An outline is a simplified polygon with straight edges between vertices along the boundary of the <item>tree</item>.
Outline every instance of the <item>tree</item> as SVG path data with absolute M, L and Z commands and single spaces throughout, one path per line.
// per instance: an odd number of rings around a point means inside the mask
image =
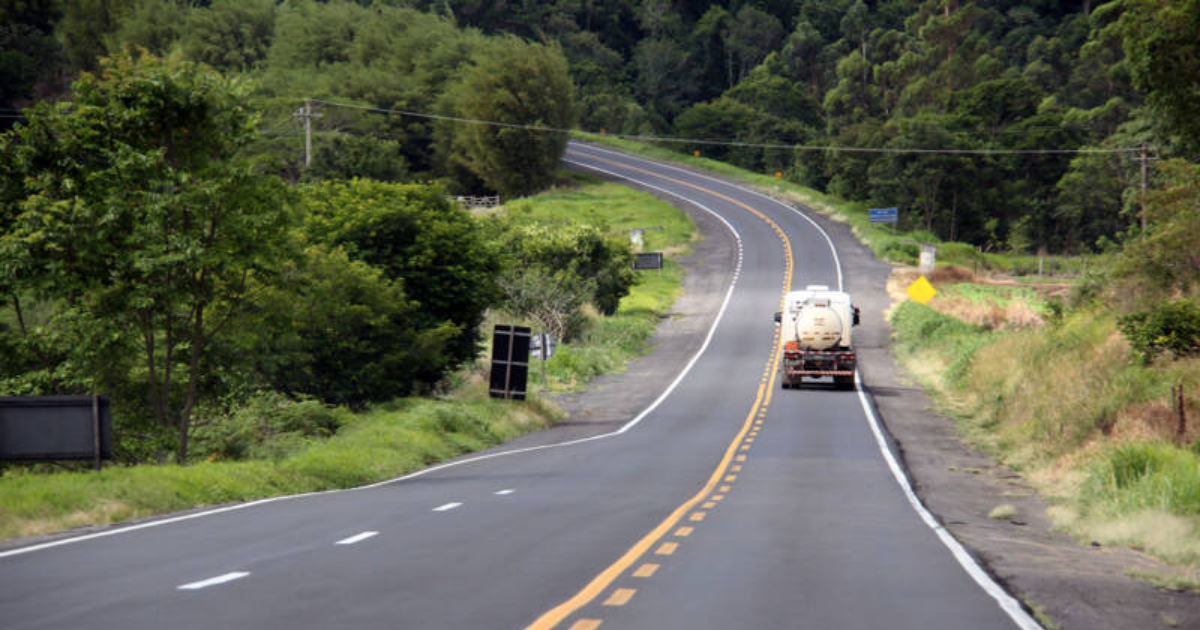
M 1123 35 L 1123 45 L 1135 87 L 1146 95 L 1147 103 L 1158 118 L 1163 133 L 1192 157 L 1200 155 L 1200 84 L 1195 80 L 1200 67 L 1200 4 L 1192 0 L 1121 0 L 1120 6 L 1124 9 L 1117 27 Z
M 504 39 L 489 46 L 477 56 L 475 65 L 466 71 L 453 96 L 454 108 L 458 116 L 467 119 L 496 122 L 501 124 L 460 124 L 454 130 L 452 160 L 475 174 L 489 187 L 508 197 L 530 194 L 548 186 L 566 149 L 567 134 L 521 129 L 519 125 L 564 129 L 572 126 L 572 88 L 565 59 L 560 49 L 554 46 L 523 43 L 515 39 Z
M 495 279 L 500 270 L 495 253 L 484 240 L 473 217 L 448 199 L 442 187 L 416 184 L 395 184 L 356 179 L 348 182 L 328 182 L 306 185 L 300 189 L 300 205 L 309 242 L 344 248 L 349 256 L 383 270 L 384 277 L 402 286 L 407 298 L 420 306 L 411 318 L 418 328 L 427 329 L 450 323 L 457 330 L 446 345 L 449 366 L 473 359 L 477 350 L 477 328 L 486 309 L 496 301 Z M 435 375 L 421 374 L 432 381 L 441 376 L 441 365 Z
M 276 390 L 291 394 L 314 396 L 325 402 L 355 407 L 410 394 L 440 378 L 450 362 L 447 351 L 451 341 L 463 333 L 459 326 L 448 321 L 429 326 L 420 312 L 422 306 L 405 295 L 402 281 L 389 279 L 383 271 L 360 260 L 351 260 L 343 249 L 315 245 L 307 247 L 297 263 L 287 265 L 281 280 L 256 299 L 264 321 L 274 334 L 257 336 L 255 352 L 260 370 Z
M 1169 296 L 1177 291 L 1187 293 L 1200 284 L 1200 216 L 1200 206 L 1195 202 L 1200 196 L 1200 167 L 1175 158 L 1159 165 L 1167 185 L 1146 195 L 1147 232 L 1144 238 L 1133 239 L 1126 246 L 1117 265 L 1118 276 L 1141 282 L 1151 298 Z
M 115 341 L 140 350 L 148 406 L 160 427 L 175 431 L 178 462 L 186 462 L 189 430 L 207 373 L 206 352 L 244 305 L 250 279 L 270 273 L 282 256 L 282 236 L 289 217 L 286 191 L 278 179 L 257 174 L 238 154 L 255 135 L 256 117 L 247 103 L 249 86 L 192 63 L 127 52 L 103 61 L 100 76 L 85 75 L 73 85 L 73 101 L 54 105 L 42 103 L 29 111 L 29 124 L 18 126 L 6 140 L 16 149 L 11 168 L 25 187 L 17 193 L 19 214 L 0 239 L 0 266 L 19 281 L 16 289 L 63 306 L 59 335 L 74 335 L 91 369 L 107 371 L 105 351 Z
M 206 8 L 193 10 L 189 15 L 183 30 L 182 47 L 189 59 L 205 63 L 224 71 L 243 71 L 250 70 L 266 58 L 274 33 L 276 0 L 216 0 Z

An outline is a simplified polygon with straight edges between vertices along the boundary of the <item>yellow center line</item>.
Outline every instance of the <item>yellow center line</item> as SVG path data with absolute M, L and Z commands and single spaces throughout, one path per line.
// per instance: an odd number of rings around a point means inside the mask
M 724 495 L 716 494 L 718 495 L 712 495 L 711 499 L 714 501 L 721 501 L 725 498 Z
M 727 485 L 723 485 L 718 488 L 719 492 L 725 493 L 729 492 L 731 488 L 731 486 Z
M 675 509 L 658 525 L 637 542 L 612 564 L 602 571 L 578 592 L 570 598 L 544 613 L 524 630 L 549 630 L 595 599 L 667 534 L 691 509 L 710 493 L 723 477 L 726 482 L 733 482 L 737 475 L 725 475 L 742 439 L 746 436 L 753 423 L 756 412 L 765 405 L 769 405 L 773 394 L 773 384 L 778 368 L 778 358 L 782 350 L 780 336 L 775 334 L 770 359 L 770 377 L 758 386 L 755 399 L 740 430 L 734 437 L 708 480 L 696 494 Z M 595 160 L 642 173 L 700 191 L 728 202 L 747 211 L 766 223 L 780 238 L 785 256 L 783 292 L 780 296 L 779 309 L 783 310 L 787 290 L 791 285 L 794 267 L 792 247 L 786 235 L 778 225 L 763 213 L 742 202 L 702 186 L 595 156 L 588 156 Z M 671 555 L 678 543 L 664 542 L 655 553 L 661 555 Z M 741 450 L 748 450 L 750 445 L 742 445 Z M 722 492 L 728 491 L 726 485 Z
M 690 515 L 689 521 L 696 522 L 703 521 L 706 515 L 706 512 L 697 511 Z
M 688 537 L 694 531 L 693 527 L 686 526 L 682 526 L 675 532 L 675 536 L 684 537 Z
M 701 507 L 704 509 L 711 509 L 715 507 L 716 503 L 712 501 L 709 501 L 704 503 Z
M 580 619 L 571 626 L 569 630 L 595 630 L 600 627 L 602 621 L 597 619 Z

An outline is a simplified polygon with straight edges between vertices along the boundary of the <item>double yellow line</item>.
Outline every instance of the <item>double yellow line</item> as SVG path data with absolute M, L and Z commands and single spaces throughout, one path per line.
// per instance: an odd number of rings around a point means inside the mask
M 572 597 L 544 613 L 524 630 L 549 630 L 594 600 L 659 541 L 698 503 L 709 495 L 726 474 L 740 444 L 750 430 L 759 410 L 769 405 L 774 390 L 773 386 L 778 368 L 777 358 L 781 350 L 782 336 L 777 336 L 769 358 L 771 367 L 768 378 L 759 385 L 755 400 L 740 430 L 729 444 L 722 458 L 701 490 L 675 509 L 667 517 Z M 781 308 L 793 276 L 793 254 L 789 239 L 778 224 L 761 212 L 742 202 L 702 186 L 617 162 L 589 155 L 589 158 L 626 169 L 642 173 L 714 196 L 746 210 L 770 226 L 780 239 L 785 251 L 785 275 L 780 300 Z

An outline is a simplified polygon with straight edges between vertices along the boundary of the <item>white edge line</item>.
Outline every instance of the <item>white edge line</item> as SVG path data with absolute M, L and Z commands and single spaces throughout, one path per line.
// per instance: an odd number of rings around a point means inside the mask
M 449 502 L 431 510 L 437 512 L 441 512 L 448 511 L 460 507 L 464 504 L 460 502 Z
M 734 188 L 746 193 L 762 198 L 799 216 L 811 224 L 822 234 L 828 245 L 835 262 L 835 269 L 837 273 L 838 290 L 844 290 L 843 273 L 839 255 L 830 236 L 824 228 L 806 213 L 799 210 L 770 196 L 748 188 L 734 182 L 704 174 L 695 170 L 652 159 L 612 150 L 596 145 L 578 141 L 574 141 L 577 146 L 624 157 L 636 159 L 662 167 Z
M 492 493 L 495 495 L 503 496 L 506 495 L 510 495 L 516 491 L 513 489 L 503 489 Z
M 250 572 L 233 572 L 200 581 L 184 584 L 177 587 L 177 590 L 197 590 L 212 586 L 229 582 L 249 576 Z
M 275 502 L 325 494 L 371 489 L 415 478 L 445 469 L 495 458 L 580 444 L 613 437 L 623 434 L 638 424 L 664 401 L 684 379 L 702 355 L 706 352 L 727 309 L 739 281 L 743 259 L 743 244 L 741 236 L 730 222 L 709 207 L 679 194 L 630 177 L 575 162 L 570 163 L 634 182 L 640 185 L 677 198 L 707 212 L 719 220 L 734 236 L 738 250 L 737 263 L 726 295 L 703 344 L 676 378 L 659 397 L 633 419 L 614 432 L 558 443 L 528 447 L 467 458 L 434 466 L 392 479 L 353 488 L 321 491 L 274 497 L 158 520 L 149 521 L 135 525 L 62 539 L 1 552 L 0 559 L 66 545 L 199 518 L 248 508 Z
M 335 543 L 337 545 L 352 545 L 380 534 L 378 531 L 365 531 L 356 535 L 340 540 Z
M 860 375 L 856 372 L 856 387 L 859 398 L 878 446 L 893 476 L 903 491 L 910 505 L 950 552 L 962 567 L 979 586 L 998 603 L 1002 610 L 1023 630 L 1044 630 L 1040 624 L 1028 614 L 1018 601 L 1001 587 L 992 577 L 988 575 L 964 547 L 929 511 L 913 490 L 910 480 L 888 447 L 878 420 L 867 397 L 862 388 Z

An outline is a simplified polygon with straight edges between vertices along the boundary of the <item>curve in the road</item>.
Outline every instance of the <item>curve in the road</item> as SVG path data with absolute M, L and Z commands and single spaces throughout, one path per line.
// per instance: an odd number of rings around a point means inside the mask
M 862 388 L 861 375 L 856 374 L 856 388 L 862 407 L 882 456 L 908 502 L 968 574 L 1004 611 L 1021 630 L 1041 630 L 1041 625 L 983 569 L 971 554 L 949 532 L 926 507 L 914 491 L 910 479 L 889 447 L 880 422 L 868 397 Z M 607 568 L 575 596 L 544 614 L 524 630 L 549 630 L 600 595 L 612 582 L 675 524 L 682 515 L 712 490 L 711 482 L 611 566 Z M 661 179 L 717 197 L 745 210 L 766 223 L 778 234 L 784 247 L 786 264 L 784 295 L 789 290 L 794 264 L 790 241 L 780 226 L 764 214 L 742 202 L 700 185 L 592 155 L 594 160 Z M 837 285 L 840 290 L 844 288 L 843 272 L 836 248 L 828 232 L 804 212 L 762 193 L 736 184 L 664 162 L 645 159 L 660 167 L 704 180 L 730 186 L 778 206 L 802 218 L 820 233 L 829 247 L 837 274 Z M 625 174 L 564 158 L 567 163 L 647 188 L 663 191 L 677 197 L 681 196 Z M 730 446 L 731 453 L 745 433 L 758 408 L 758 400 L 747 418 L 747 425 Z M 628 158 L 625 154 L 592 145 L 584 145 L 590 150 Z M 724 459 L 713 476 L 717 478 L 727 463 Z M 777 334 L 774 354 L 780 354 L 780 340 Z M 773 369 L 769 383 L 773 383 L 775 374 Z M 772 387 L 768 386 L 767 405 Z

